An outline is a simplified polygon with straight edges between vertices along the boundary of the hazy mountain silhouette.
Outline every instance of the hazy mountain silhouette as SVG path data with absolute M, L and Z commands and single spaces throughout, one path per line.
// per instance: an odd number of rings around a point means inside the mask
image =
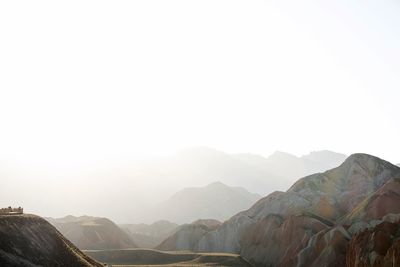
M 150 210 L 150 214 L 155 219 L 160 219 L 172 221 L 179 224 L 192 222 L 198 219 L 210 218 L 223 221 L 240 211 L 248 208 L 254 204 L 261 197 L 260 195 L 251 193 L 244 189 L 239 187 L 231 187 L 219 182 L 215 182 L 203 187 L 196 187 L 184 189 L 176 193 L 171 197 Z
M 267 178 L 273 178 L 275 182 L 279 181 L 279 187 L 283 189 L 288 187 L 299 178 L 312 174 L 325 171 L 338 166 L 346 159 L 346 155 L 325 150 L 323 151 L 315 151 L 310 153 L 310 154 L 299 157 L 283 152 L 277 151 L 268 157 L 266 158 L 257 155 L 249 154 L 238 154 L 236 157 L 255 167 L 263 170 L 271 176 Z
M 379 158 L 364 154 L 354 154 L 338 167 L 328 171 L 311 175 L 298 180 L 287 192 L 275 192 L 260 200 L 248 210 L 239 213 L 214 230 L 208 231 L 196 236 L 197 240 L 193 240 L 193 236 L 190 232 L 182 233 L 178 231 L 173 235 L 181 237 L 175 244 L 169 241 L 170 246 L 162 246 L 163 249 L 175 248 L 179 243 L 179 248 L 183 250 L 225 252 L 239 253 L 245 258 L 256 264 L 271 266 L 344 266 L 346 261 L 346 250 L 348 242 L 360 231 L 378 224 L 386 220 L 388 214 L 400 212 L 399 206 L 400 184 L 400 168 Z M 185 237 L 190 238 L 190 242 L 185 242 Z M 187 247 L 181 245 L 186 243 Z
M 67 267 L 74 266 L 79 267 L 104 266 L 83 253 L 74 245 L 57 231 L 52 225 L 45 220 L 37 216 L 24 214 L 26 215 L 0 215 L 0 266 L 63 266 Z
M 123 224 L 118 226 L 129 234 L 132 238 L 137 246 L 141 248 L 153 248 L 160 244 L 161 242 L 176 231 L 179 225 L 165 220 L 161 220 L 155 222 L 151 224 Z
M 175 164 L 182 167 L 181 171 L 190 176 L 214 178 L 224 183 L 243 187 L 250 191 L 262 194 L 268 192 L 277 187 L 284 188 L 290 185 L 298 178 L 311 174 L 324 171 L 338 166 L 346 159 L 346 155 L 333 152 L 327 150 L 311 152 L 310 154 L 299 157 L 283 152 L 276 152 L 268 157 L 264 157 L 259 155 L 246 153 L 238 154 L 230 154 L 206 147 L 198 147 L 181 151 L 173 160 Z
M 226 184 L 244 187 L 252 192 L 263 193 L 268 189 L 270 183 L 273 182 L 274 174 L 268 173 L 268 169 L 259 168 L 233 155 L 209 148 L 205 147 L 197 147 L 181 151 L 176 155 L 168 158 L 166 162 L 170 168 L 165 173 L 169 176 L 180 177 L 187 181 L 184 184 L 212 183 L 216 180 Z
M 325 171 L 327 168 L 336 167 L 346 156 L 327 151 L 316 152 L 304 157 L 298 157 L 283 153 L 275 153 L 269 157 L 250 154 L 229 154 L 210 148 L 198 147 L 185 150 L 173 155 L 144 160 L 112 161 L 108 162 L 98 161 L 86 163 L 77 169 L 66 167 L 50 169 L 46 166 L 26 165 L 16 162 L 12 164 L 0 162 L 0 172 L 3 182 L 0 188 L 0 202 L 7 204 L 9 199 L 13 200 L 15 205 L 29 205 L 35 212 L 57 216 L 62 216 L 66 214 L 100 214 L 119 223 L 151 223 L 162 218 L 152 218 L 148 220 L 146 215 L 152 206 L 165 200 L 176 192 L 185 188 L 208 184 L 218 181 L 231 186 L 240 186 L 251 192 L 265 195 L 276 190 L 285 190 L 299 178 L 312 173 Z M 51 196 L 51 201 L 45 203 L 41 200 L 42 195 Z M 25 188 L 40 188 L 41 194 L 34 190 L 28 190 Z M 140 203 L 140 205 L 126 205 L 126 203 Z
M 106 218 L 102 218 L 87 216 L 76 217 L 71 215 L 58 219 L 47 218 L 47 220 L 53 224 L 61 233 L 79 248 L 85 250 L 112 249 L 116 249 L 133 248 L 137 247 L 133 239 L 113 222 Z

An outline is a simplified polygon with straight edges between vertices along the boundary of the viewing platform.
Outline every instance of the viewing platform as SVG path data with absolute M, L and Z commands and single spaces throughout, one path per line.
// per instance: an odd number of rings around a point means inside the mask
M 23 214 L 23 208 L 20 207 L 16 208 L 9 207 L 7 208 L 1 208 L 0 211 L 0 215 L 8 215 Z

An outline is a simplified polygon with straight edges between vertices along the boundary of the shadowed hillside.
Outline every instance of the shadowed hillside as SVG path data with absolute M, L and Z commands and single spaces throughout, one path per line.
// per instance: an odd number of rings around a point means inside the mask
M 63 218 L 57 219 L 48 219 L 60 232 L 80 249 L 111 249 L 134 248 L 137 246 L 130 236 L 109 219 L 86 216 L 76 217 L 70 215 Z
M 49 223 L 45 220 L 37 216 L 31 215 L 0 215 L 0 266 L 62 266 L 69 267 L 74 266 L 78 267 L 103 266 L 82 252 L 63 236 Z
M 372 266 L 400 266 L 400 214 L 395 215 L 390 215 L 385 217 L 382 223 L 380 223 L 375 226 L 371 226 L 353 236 L 349 243 L 349 247 L 346 256 L 346 266 L 349 267 Z

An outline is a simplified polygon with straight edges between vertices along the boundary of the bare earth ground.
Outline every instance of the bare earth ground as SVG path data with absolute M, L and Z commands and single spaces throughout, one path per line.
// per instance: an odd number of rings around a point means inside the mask
M 173 266 L 215 266 L 238 267 L 247 267 L 251 266 L 249 263 L 237 254 L 221 253 L 196 253 L 184 251 L 178 251 L 168 252 L 149 249 L 122 249 L 118 250 L 97 250 L 83 251 L 88 255 L 99 261 L 107 264 L 110 266 L 126 267 L 131 266 Z

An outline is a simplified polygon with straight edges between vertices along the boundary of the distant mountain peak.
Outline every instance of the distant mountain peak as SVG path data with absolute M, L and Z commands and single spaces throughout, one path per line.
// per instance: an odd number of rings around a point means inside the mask
M 187 223 L 199 219 L 210 219 L 225 220 L 240 211 L 248 208 L 256 202 L 261 196 L 252 193 L 241 187 L 231 187 L 219 181 L 217 181 L 202 187 L 194 187 L 186 188 L 177 192 L 165 201 L 158 204 L 151 213 L 157 216 L 157 218 L 179 223 Z
M 335 152 L 330 150 L 324 149 L 322 150 L 318 150 L 312 151 L 308 154 L 305 156 L 309 155 L 314 154 L 332 154 L 343 155 L 345 154 Z
M 229 186 L 225 184 L 220 181 L 216 181 L 211 183 L 205 186 L 208 188 L 212 187 L 223 188 L 229 188 Z
M 328 190 L 324 193 L 333 193 L 329 189 L 323 186 L 323 183 L 319 185 L 319 181 L 323 181 L 324 177 L 329 177 L 330 182 L 341 184 L 345 183 L 348 185 L 352 184 L 354 177 L 365 179 L 365 186 L 369 185 L 371 179 L 376 180 L 373 184 L 377 185 L 387 181 L 382 177 L 390 177 L 389 173 L 396 174 L 400 172 L 399 168 L 389 162 L 375 156 L 363 153 L 356 153 L 351 155 L 339 166 L 323 173 L 319 173 L 304 177 L 297 181 L 288 191 L 293 191 L 309 190 L 313 188 L 310 192 L 314 192 L 318 187 L 317 191 L 321 191 Z M 358 187 L 362 187 L 362 180 L 359 180 Z M 350 188 L 341 188 L 344 190 L 348 190 Z
M 345 160 L 348 161 L 353 161 L 355 160 L 360 161 L 373 159 L 376 160 L 383 160 L 375 156 L 365 153 L 353 153 Z
M 268 157 L 269 159 L 274 158 L 298 158 L 298 157 L 292 154 L 286 152 L 280 151 L 276 151 Z
M 343 162 L 346 158 L 347 156 L 344 154 L 335 152 L 328 150 L 320 150 L 318 151 L 313 151 L 308 154 L 301 156 L 302 159 L 304 159 L 316 162 L 332 162 L 339 163 Z

